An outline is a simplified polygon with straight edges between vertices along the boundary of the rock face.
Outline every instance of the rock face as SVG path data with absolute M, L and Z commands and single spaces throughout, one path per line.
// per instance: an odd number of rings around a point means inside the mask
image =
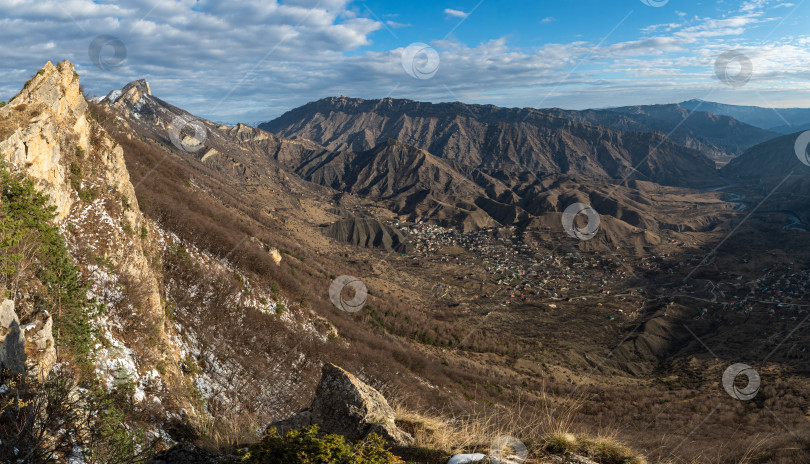
M 107 338 L 123 340 L 119 345 L 130 345 L 135 349 L 101 349 L 96 356 L 97 368 L 106 373 L 111 365 L 134 365 L 132 378 L 140 378 L 162 360 L 167 367 L 161 384 L 169 387 L 183 378 L 178 365 L 178 352 L 166 333 L 166 314 L 162 303 L 158 275 L 147 256 L 154 255 L 157 246 L 152 233 L 156 228 L 141 212 L 121 148 L 91 116 L 88 103 L 80 90 L 79 77 L 71 63 L 65 61 L 54 65 L 48 62 L 5 107 L 0 108 L 0 157 L 11 173 L 29 178 L 38 189 L 49 196 L 50 203 L 56 207 L 55 225 L 59 227 L 74 260 L 83 274 L 93 282 L 90 289 L 106 307 L 108 316 L 126 321 L 127 329 L 105 326 L 100 328 Z M 22 320 L 18 322 L 26 342 L 25 349 L 29 369 L 47 372 L 55 361 L 55 349 L 52 336 L 53 324 L 48 314 L 23 314 L 28 302 L 17 300 L 17 306 Z M 117 101 L 125 101 L 134 106 L 150 98 L 148 83 L 136 82 L 122 91 Z M 138 298 L 115 299 L 109 289 L 125 280 Z M 137 342 L 146 332 L 151 333 L 153 343 L 145 344 Z M 110 265 L 103 269 L 96 265 L 95 258 L 102 258 Z
M 28 373 L 32 375 L 44 377 L 52 368 L 56 360 L 56 354 L 52 332 L 52 318 L 46 314 L 42 320 L 37 319 L 33 322 L 21 327 L 13 301 L 5 300 L 0 306 L 0 368 L 9 370 L 12 374 L 21 375 Z
M 22 114 L 33 114 L 30 124 L 24 124 L 8 137 L 0 142 L 0 154 L 14 166 L 25 171 L 28 176 L 35 180 L 37 187 L 50 196 L 52 204 L 56 206 L 57 219 L 62 220 L 69 214 L 72 202 L 70 183 L 68 179 L 69 170 L 61 161 L 63 151 L 72 144 L 86 151 L 89 147 L 89 124 L 86 116 L 87 104 L 79 88 L 79 79 L 70 63 L 64 61 L 55 66 L 49 62 L 27 84 L 25 88 L 4 107 L 0 109 L 0 119 L 12 120 Z
M 127 111 L 131 109 L 141 108 L 144 104 L 143 101 L 146 97 L 151 96 L 151 89 L 149 83 L 142 79 L 130 83 L 121 90 L 112 91 L 105 99 L 109 104 L 113 105 L 117 108 Z
M 317 387 L 314 399 L 310 408 L 288 419 L 271 424 L 281 434 L 294 429 L 313 424 L 318 425 L 323 433 L 343 435 L 349 441 L 360 440 L 372 433 L 376 433 L 388 441 L 401 446 L 410 444 L 414 439 L 395 425 L 395 413 L 382 395 L 373 388 L 343 369 L 333 364 L 327 364 L 323 367 L 321 381 Z
M 46 377 L 56 363 L 57 356 L 53 334 L 53 318 L 48 314 L 42 314 L 33 322 L 24 325 L 26 342 L 25 346 L 26 360 L 26 366 L 29 374 L 41 377 Z

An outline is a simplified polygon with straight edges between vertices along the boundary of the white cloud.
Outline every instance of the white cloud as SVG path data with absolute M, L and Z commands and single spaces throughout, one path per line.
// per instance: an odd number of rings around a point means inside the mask
M 395 29 L 400 28 L 410 27 L 412 25 L 410 24 L 398 23 L 398 22 L 391 20 L 387 20 L 386 23 L 388 26 Z
M 448 8 L 444 10 L 444 13 L 449 17 L 459 18 L 464 19 L 468 17 L 469 13 L 459 10 Z
M 543 18 L 540 22 L 544 24 L 548 24 L 556 21 L 556 18 L 554 17 L 545 17 L 547 18 Z
M 415 80 L 404 72 L 400 59 L 408 41 L 390 50 L 365 50 L 386 25 L 352 9 L 349 0 L 299 0 L 292 1 L 236 0 L 225 3 L 208 0 L 131 0 L 125 7 L 85 0 L 27 2 L 20 0 L 0 0 L 0 60 L 7 65 L 0 69 L 0 100 L 8 100 L 46 60 L 73 60 L 88 91 L 102 95 L 135 79 L 146 78 L 157 96 L 201 116 L 227 122 L 255 122 L 270 119 L 291 108 L 322 97 L 342 94 L 367 98 L 392 97 L 434 101 L 456 100 L 512 106 L 599 107 L 705 97 L 714 90 L 712 97 L 761 104 L 760 93 L 775 102 L 790 101 L 794 106 L 810 89 L 810 40 L 807 36 L 775 37 L 771 42 L 747 41 L 746 32 L 766 21 L 760 8 L 749 9 L 747 13 L 730 12 L 717 18 L 679 17 L 676 22 L 646 27 L 634 40 L 608 41 L 601 45 L 578 38 L 566 43 L 548 43 L 535 48 L 516 48 L 503 36 L 472 46 L 451 40 L 429 42 L 440 55 L 440 68 L 433 79 Z M 744 49 L 751 59 L 755 73 L 747 86 L 734 90 L 720 86 L 712 70 L 717 55 L 730 48 Z M 127 60 L 121 68 L 105 72 L 93 66 L 88 57 L 88 44 L 100 33 L 119 37 L 127 46 Z M 388 28 L 409 26 L 384 16 Z

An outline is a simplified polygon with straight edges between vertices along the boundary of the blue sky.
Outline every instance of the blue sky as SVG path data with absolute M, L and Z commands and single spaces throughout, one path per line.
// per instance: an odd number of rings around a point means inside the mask
M 450 1 L 320 0 L 135 0 L 120 2 L 96 0 L 0 0 L 0 99 L 10 98 L 45 61 L 68 59 L 75 64 L 89 93 L 102 95 L 140 77 L 149 80 L 155 95 L 194 113 L 217 121 L 254 123 L 271 119 L 294 107 L 330 95 L 345 95 L 366 98 L 394 97 L 430 101 L 460 101 L 508 106 L 583 108 L 673 102 L 697 98 L 735 104 L 781 107 L 810 105 L 810 0 L 759 0 L 703 2 L 672 0 L 454 0 Z M 730 49 L 750 63 L 750 77 L 741 85 L 729 85 L 718 77 L 714 68 L 719 56 Z M 732 60 L 727 71 L 733 80 L 742 61 Z

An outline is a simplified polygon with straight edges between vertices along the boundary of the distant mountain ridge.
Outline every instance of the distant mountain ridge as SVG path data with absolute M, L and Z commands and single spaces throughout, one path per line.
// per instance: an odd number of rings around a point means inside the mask
M 690 110 L 677 104 L 620 107 L 600 110 L 587 110 L 577 111 L 556 109 L 550 110 L 567 118 L 599 125 L 622 131 L 651 132 L 655 131 L 664 133 L 672 140 L 686 147 L 697 150 L 713 160 L 723 163 L 739 155 L 752 146 L 778 136 L 775 132 L 767 131 L 736 120 L 730 117 L 699 111 Z
M 691 110 L 695 110 L 733 117 L 739 121 L 767 130 L 784 134 L 789 134 L 810 128 L 810 108 L 768 108 L 753 106 L 730 105 L 694 99 L 680 103 L 680 106 Z
M 502 108 L 490 105 L 468 105 L 461 103 L 428 103 L 397 99 L 367 100 L 344 97 L 333 97 L 306 104 L 258 127 L 263 130 L 291 139 L 309 139 L 332 151 L 366 151 L 391 139 L 409 144 L 444 159 L 457 162 L 468 167 L 484 167 L 497 169 L 513 166 L 537 172 L 574 175 L 603 180 L 624 180 L 632 177 L 669 185 L 699 185 L 713 182 L 715 177 L 714 163 L 698 151 L 675 143 L 660 132 L 621 131 L 590 123 L 573 120 L 546 110 Z

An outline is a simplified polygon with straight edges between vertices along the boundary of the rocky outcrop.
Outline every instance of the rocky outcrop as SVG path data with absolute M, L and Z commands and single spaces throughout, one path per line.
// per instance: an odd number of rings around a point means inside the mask
M 162 304 L 158 276 L 147 256 L 155 252 L 157 245 L 152 237 L 155 226 L 142 215 L 122 150 L 91 115 L 88 103 L 80 90 L 79 77 L 71 63 L 66 61 L 57 64 L 47 63 L 6 106 L 0 109 L 0 157 L 14 175 L 23 175 L 48 196 L 56 211 L 55 221 L 65 239 L 74 261 L 91 283 L 90 293 L 106 308 L 104 317 L 92 322 L 107 340 L 116 339 L 115 348 L 101 348 L 93 355 L 101 376 L 106 376 L 110 366 L 131 366 L 129 376 L 134 379 L 142 378 L 161 362 L 167 367 L 160 383 L 167 389 L 183 380 L 178 364 L 178 352 L 166 333 L 166 313 Z M 52 336 L 53 322 L 48 314 L 36 315 L 20 310 L 22 335 L 26 338 L 25 350 L 29 368 L 48 371 L 55 361 L 55 348 Z M 123 90 L 116 100 L 136 107 L 150 96 L 147 82 L 136 82 Z M 104 318 L 125 321 L 126 329 L 108 325 Z M 18 309 L 31 307 L 30 301 L 17 301 Z M 116 296 L 124 282 L 128 295 Z M 150 343 L 141 343 L 148 333 Z
M 274 248 L 271 248 L 269 252 L 268 252 L 270 255 L 274 263 L 278 266 L 280 266 L 282 259 L 281 253 L 280 253 L 278 249 Z
M 151 96 L 151 89 L 147 81 L 141 79 L 127 84 L 123 89 L 110 92 L 102 101 L 126 112 L 133 109 L 138 109 L 143 106 L 145 97 Z
M 55 66 L 48 62 L 6 106 L 0 109 L 0 120 L 5 120 L 7 124 L 15 120 L 21 121 L 9 136 L 0 142 L 0 155 L 11 164 L 12 169 L 22 170 L 35 181 L 38 188 L 49 196 L 56 210 L 58 220 L 64 219 L 69 213 L 73 203 L 72 190 L 69 180 L 69 167 L 60 161 L 70 145 L 86 152 L 89 148 L 90 138 L 89 124 L 86 116 L 87 104 L 79 88 L 79 79 L 70 62 L 63 62 Z
M 0 369 L 7 370 L 14 375 L 21 375 L 25 373 L 25 339 L 21 330 L 19 320 L 15 311 L 13 301 L 5 300 L 0 308 Z
M 14 304 L 11 300 L 5 300 L 0 306 L 0 368 L 5 369 L 16 375 L 28 374 L 43 377 L 52 369 L 56 361 L 56 352 L 52 333 L 53 325 L 51 316 L 43 313 L 43 317 L 21 326 Z
M 322 377 L 316 391 L 314 400 L 308 409 L 288 419 L 271 424 L 280 434 L 312 424 L 317 424 L 322 432 L 341 435 L 350 441 L 360 440 L 372 433 L 378 434 L 388 441 L 399 446 L 405 446 L 413 442 L 413 438 L 395 425 L 395 413 L 382 395 L 376 390 L 345 370 L 333 364 L 326 364 L 322 370 Z

